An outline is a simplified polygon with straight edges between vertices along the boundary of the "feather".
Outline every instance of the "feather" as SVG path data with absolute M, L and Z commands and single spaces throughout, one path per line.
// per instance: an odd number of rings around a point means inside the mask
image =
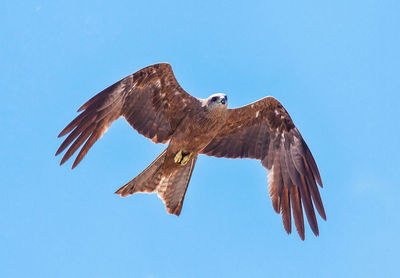
M 165 159 L 167 149 L 165 149 L 152 163 L 137 176 L 132 180 L 120 188 L 114 193 L 122 196 L 120 197 L 125 197 L 138 192 L 150 193 L 155 192 L 160 181 L 162 173 L 162 171 L 160 171 Z
M 270 171 L 268 177 L 271 176 L 271 181 L 269 178 L 270 194 L 272 201 L 273 207 L 276 213 L 279 213 L 280 211 L 281 195 L 283 184 L 281 169 L 280 160 L 278 156 L 277 155 L 273 166 L 273 167 Z
M 228 118 L 225 124 L 215 138 L 204 149 L 202 153 L 219 157 L 223 156 L 230 158 L 243 157 L 256 158 L 262 160 L 262 165 L 270 171 L 268 175 L 269 190 L 274 210 L 282 213 L 285 229 L 289 231 L 289 222 L 287 204 L 291 203 L 295 225 L 300 237 L 304 240 L 304 220 L 302 206 L 303 206 L 309 223 L 315 235 L 319 233 L 313 203 L 322 218 L 326 219 L 322 201 L 316 183 L 322 186 L 320 175 L 314 159 L 304 140 L 285 109 L 277 100 L 271 97 L 267 97 L 258 101 L 236 109 L 229 109 Z
M 318 226 L 314 210 L 309 192 L 303 176 L 300 177 L 301 181 L 301 182 L 300 186 L 299 184 L 300 194 L 305 211 L 309 224 L 314 234 L 317 236 L 319 235 Z
M 88 140 L 87 140 L 82 148 L 78 154 L 72 166 L 72 169 L 76 167 L 81 161 L 91 147 L 104 133 L 108 127 L 104 126 L 103 125 L 101 129 L 96 129 L 90 136 Z
M 76 151 L 83 143 L 88 138 L 95 128 L 95 124 L 91 124 L 87 129 L 83 131 L 79 137 L 74 142 L 65 154 L 62 159 L 60 163 L 60 165 L 61 165 L 73 155 Z
M 59 133 L 58 137 L 61 137 L 67 134 L 73 129 L 77 126 L 83 121 L 84 121 L 87 116 L 92 112 L 91 110 L 87 110 L 85 111 L 79 115 L 73 120 Z
M 55 155 L 57 155 L 63 151 L 64 151 L 65 148 L 70 145 L 70 143 L 92 124 L 95 117 L 95 116 L 93 113 L 92 115 L 88 115 L 92 117 L 88 117 L 84 119 L 86 120 L 81 121 L 77 127 L 70 133 L 60 146 Z
M 163 201 L 166 207 L 168 213 L 173 214 L 179 216 L 181 212 L 182 206 L 187 189 L 197 158 L 197 154 L 194 154 L 192 158 L 185 166 L 178 168 L 168 175 L 169 176 L 163 175 L 157 187 L 157 191 L 159 196 Z
M 282 188 L 281 201 L 281 210 L 283 225 L 285 230 L 289 235 L 291 232 L 291 217 L 290 202 L 288 189 L 285 187 Z
M 301 199 L 298 191 L 298 187 L 297 186 L 293 186 L 290 191 L 290 196 L 293 214 L 294 221 L 295 223 L 296 229 L 301 239 L 304 240 L 305 238 L 305 232 L 303 214 L 301 203 Z
M 82 145 L 90 135 L 90 138 L 78 155 L 73 165 L 73 168 L 78 165 L 91 147 L 103 134 L 113 122 L 121 116 L 125 117 L 128 123 L 140 133 L 157 143 L 164 143 L 169 140 L 174 131 L 170 128 L 177 122 L 180 122 L 186 115 L 183 111 L 189 107 L 193 109 L 201 106 L 200 101 L 187 93 L 180 87 L 173 74 L 171 66 L 165 63 L 153 65 L 140 70 L 133 74 L 128 76 L 105 89 L 90 99 L 78 109 L 81 113 L 64 128 L 59 135 L 60 137 L 70 133 L 58 149 L 56 155 L 60 154 L 63 151 L 72 143 L 61 161 L 62 164 L 71 157 L 76 150 Z M 152 104 L 158 102 L 163 103 L 167 103 L 167 106 L 160 105 L 156 107 Z M 182 106 L 182 100 L 185 100 Z
M 325 220 L 326 220 L 326 216 L 324 208 L 320 194 L 312 173 L 312 172 L 309 171 L 309 167 L 306 162 L 305 159 L 303 159 L 306 169 L 307 176 L 305 177 L 308 185 L 309 191 L 310 189 L 312 199 L 317 210 L 321 217 Z

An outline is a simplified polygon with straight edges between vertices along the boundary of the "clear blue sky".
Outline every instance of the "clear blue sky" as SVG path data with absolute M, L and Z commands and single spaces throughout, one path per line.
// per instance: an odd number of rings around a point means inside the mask
M 400 133 L 399 111 L 400 76 L 400 1 L 344 1 L 188 1 L 12 1 L 2 2 L 0 10 L 0 92 L 1 96 L 0 131 L 0 277 L 142 277 L 146 278 L 183 277 L 397 277 L 399 259 Z M 76 109 L 94 94 L 123 77 L 147 65 L 163 61 L 170 62 L 181 85 L 194 96 L 205 97 L 216 92 L 228 93 L 231 108 L 241 106 L 269 95 L 276 97 L 285 105 L 316 158 L 325 186 L 321 191 L 327 214 L 328 222 L 319 219 L 320 236 L 316 239 L 307 225 L 306 239 L 303 243 L 295 233 L 289 236 L 284 231 L 280 217 L 274 213 L 268 193 L 266 171 L 257 161 L 220 159 L 202 156 L 198 160 L 180 217 L 169 216 L 157 195 L 136 195 L 126 198 L 117 197 L 113 192 L 136 175 L 161 152 L 164 146 L 154 144 L 140 135 L 121 119 L 115 123 L 75 170 L 70 171 L 71 161 L 59 168 L 60 157 L 53 156 L 61 141 L 55 136 L 76 114 Z

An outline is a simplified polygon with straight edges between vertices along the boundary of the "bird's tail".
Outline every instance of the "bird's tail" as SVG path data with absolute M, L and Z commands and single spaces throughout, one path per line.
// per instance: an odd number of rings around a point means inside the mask
M 162 172 L 162 166 L 166 157 L 166 153 L 167 149 L 165 149 L 150 165 L 137 176 L 132 180 L 120 188 L 115 193 L 123 197 L 125 197 L 138 192 L 149 193 L 155 192 L 158 184 L 161 178 Z
M 197 158 L 197 154 L 194 154 L 191 159 L 183 166 L 177 165 L 176 169 L 164 173 L 163 165 L 166 158 L 166 149 L 143 171 L 139 175 L 116 191 L 115 193 L 123 197 L 139 192 L 152 193 L 157 191 L 158 195 L 163 201 L 166 207 L 168 213 L 172 214 L 179 215 L 181 211 L 184 198 Z

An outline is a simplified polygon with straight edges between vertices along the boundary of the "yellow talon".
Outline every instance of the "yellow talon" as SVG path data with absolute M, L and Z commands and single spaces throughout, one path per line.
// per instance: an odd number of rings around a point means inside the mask
M 189 153 L 189 154 L 184 156 L 181 161 L 180 163 L 181 165 L 185 165 L 188 163 L 191 158 L 193 153 Z
M 174 162 L 178 164 L 180 164 L 182 160 L 182 151 L 180 151 L 175 155 L 174 160 Z
M 194 153 L 185 153 L 181 151 L 180 151 L 175 155 L 174 160 L 174 162 L 183 166 L 187 164 L 191 158 L 193 154 Z

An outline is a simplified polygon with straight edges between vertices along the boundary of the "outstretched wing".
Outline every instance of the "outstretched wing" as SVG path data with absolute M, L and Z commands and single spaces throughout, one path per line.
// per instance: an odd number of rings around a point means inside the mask
M 73 164 L 72 168 L 79 164 L 90 148 L 105 132 L 113 122 L 121 116 L 124 116 L 128 123 L 140 133 L 157 143 L 164 143 L 168 141 L 179 123 L 185 116 L 188 110 L 195 109 L 200 106 L 199 100 L 186 92 L 181 88 L 174 76 L 171 66 L 166 63 L 160 63 L 142 69 L 128 76 L 107 88 L 90 99 L 82 106 L 77 111 L 84 111 L 62 130 L 59 137 L 69 134 L 57 151 L 57 155 L 71 145 L 63 157 L 60 164 L 62 164 L 72 156 L 81 145 L 83 145 Z
M 202 153 L 215 157 L 238 158 L 252 158 L 261 160 L 263 166 L 269 170 L 268 177 L 269 191 L 274 209 L 277 213 L 281 213 L 285 230 L 289 233 L 291 232 L 291 212 L 292 212 L 296 228 L 302 240 L 304 240 L 304 224 L 302 206 L 303 206 L 310 226 L 315 235 L 319 234 L 317 221 L 314 210 L 314 205 L 322 218 L 327 219 L 319 192 L 317 182 L 322 188 L 322 183 L 318 169 L 311 152 L 283 106 L 275 98 L 267 97 L 256 102 L 237 109 L 229 109 L 227 121 L 215 138 L 205 148 Z

